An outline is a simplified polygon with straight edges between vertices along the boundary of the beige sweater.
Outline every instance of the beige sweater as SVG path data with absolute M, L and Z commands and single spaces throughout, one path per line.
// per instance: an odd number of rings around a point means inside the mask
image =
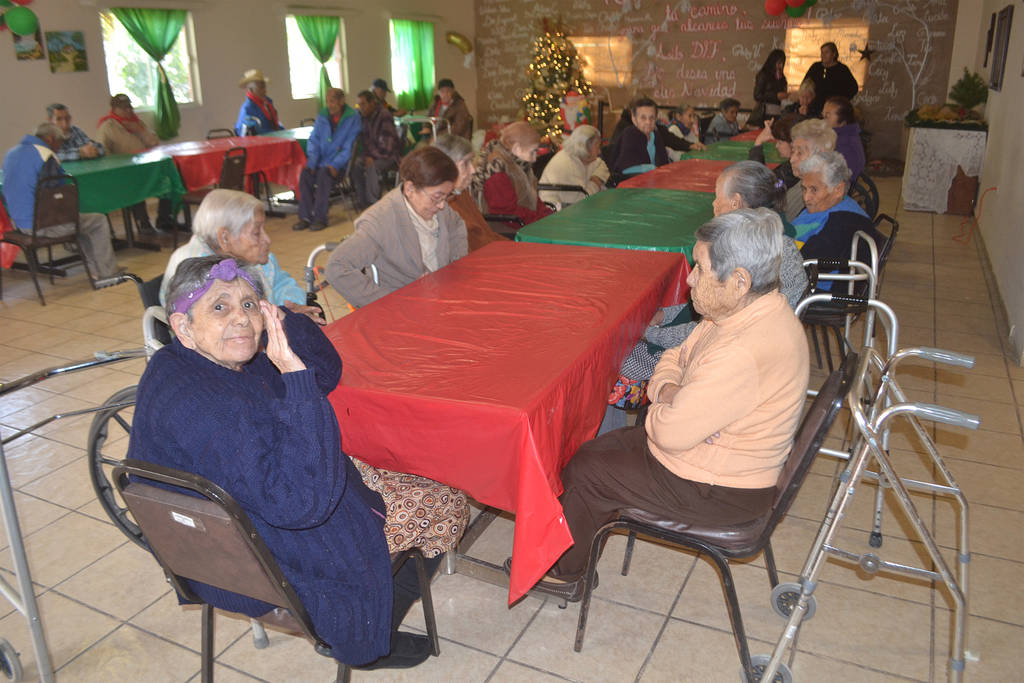
M 646 421 L 649 448 L 654 456 L 677 476 L 693 481 L 737 488 L 763 488 L 775 485 L 791 446 L 805 400 L 809 374 L 808 348 L 804 330 L 783 296 L 776 291 L 760 297 L 724 320 L 701 322 L 683 345 L 665 351 L 657 365 L 647 391 L 653 402 Z M 670 403 L 656 402 L 662 387 L 675 383 L 682 387 Z
M 129 130 L 116 119 L 107 119 L 99 126 L 97 134 L 98 139 L 103 145 L 109 154 L 136 154 L 159 144 L 159 138 L 150 130 L 143 125 L 143 129 L 137 133 Z

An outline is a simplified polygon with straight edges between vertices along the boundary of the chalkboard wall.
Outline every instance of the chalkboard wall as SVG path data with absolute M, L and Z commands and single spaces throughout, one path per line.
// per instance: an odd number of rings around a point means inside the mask
M 753 106 L 753 78 L 771 49 L 785 46 L 786 30 L 824 21 L 834 27 L 842 27 L 851 20 L 869 24 L 868 46 L 872 51 L 867 77 L 855 102 L 863 114 L 862 125 L 874 134 L 869 153 L 874 158 L 899 156 L 902 120 L 916 98 L 916 105 L 944 102 L 958 0 L 820 0 L 803 19 L 767 16 L 763 0 L 736 0 L 732 2 L 627 0 L 477 0 L 476 45 L 478 60 L 478 121 L 485 126 L 521 115 L 521 98 L 527 86 L 526 67 L 530 63 L 533 39 L 542 32 L 542 20 L 560 21 L 567 35 L 632 37 L 630 83 L 623 87 L 597 87 L 595 92 L 619 108 L 636 93 L 644 93 L 667 105 L 682 102 L 711 107 L 724 97 L 737 97 L 747 109 Z M 841 60 L 850 65 L 862 57 L 841 45 Z

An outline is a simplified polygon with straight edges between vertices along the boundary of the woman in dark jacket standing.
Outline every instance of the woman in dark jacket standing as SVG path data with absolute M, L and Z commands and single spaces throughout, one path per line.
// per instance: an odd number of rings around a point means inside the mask
M 781 112 L 781 101 L 788 96 L 788 84 L 784 72 L 786 57 L 782 49 L 774 49 L 770 53 L 755 78 L 754 97 L 757 104 L 748 122 L 751 125 L 762 125 L 765 119 L 778 117 Z

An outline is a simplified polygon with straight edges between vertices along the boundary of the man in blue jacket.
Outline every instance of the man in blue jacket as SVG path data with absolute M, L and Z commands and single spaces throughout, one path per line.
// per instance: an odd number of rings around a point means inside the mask
M 246 98 L 241 105 L 235 127 L 236 134 L 240 136 L 249 135 L 256 135 L 284 129 L 272 100 L 267 95 L 267 81 L 260 69 L 252 69 L 245 72 L 239 82 L 239 87 L 246 89 Z
M 327 216 L 330 192 L 338 176 L 345 173 L 352 153 L 354 141 L 362 129 L 361 116 L 345 103 L 345 94 L 341 89 L 332 88 L 327 91 L 326 99 L 327 107 L 318 117 L 307 144 L 307 163 L 300 176 L 298 221 L 292 229 L 318 231 L 327 227 Z
M 66 137 L 61 128 L 48 122 L 37 126 L 33 134 L 24 136 L 20 143 L 7 152 L 3 162 L 3 195 L 10 218 L 16 229 L 25 232 L 32 232 L 34 220 L 36 187 L 40 179 L 48 176 L 65 174 L 55 153 L 62 147 Z M 93 278 L 100 279 L 114 276 L 119 272 L 112 246 L 106 218 L 100 214 L 79 214 L 80 246 Z M 39 233 L 48 236 L 64 236 L 74 232 L 74 224 L 47 227 Z

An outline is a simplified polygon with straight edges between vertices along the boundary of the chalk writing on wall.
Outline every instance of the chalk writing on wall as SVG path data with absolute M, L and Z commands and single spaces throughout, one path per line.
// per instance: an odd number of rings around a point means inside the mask
M 956 0 L 830 0 L 814 5 L 803 19 L 767 16 L 762 0 L 703 1 L 697 0 L 542 0 L 526 4 L 517 0 L 478 0 L 476 26 L 480 91 L 477 104 L 479 122 L 485 126 L 519 117 L 533 39 L 542 31 L 542 20 L 560 21 L 567 35 L 596 36 L 628 36 L 632 45 L 629 59 L 613 65 L 616 72 L 625 75 L 615 84 L 595 87 L 596 94 L 619 108 L 639 92 L 666 104 L 687 103 L 712 107 L 725 97 L 737 97 L 745 107 L 753 107 L 753 85 L 756 72 L 772 49 L 785 47 L 787 30 L 805 27 L 839 27 L 852 21 L 869 27 L 868 46 L 873 52 L 857 102 L 866 126 L 873 134 L 872 157 L 897 155 L 902 118 L 911 107 L 944 101 L 957 5 Z M 847 63 L 861 59 L 854 49 L 840 58 Z

